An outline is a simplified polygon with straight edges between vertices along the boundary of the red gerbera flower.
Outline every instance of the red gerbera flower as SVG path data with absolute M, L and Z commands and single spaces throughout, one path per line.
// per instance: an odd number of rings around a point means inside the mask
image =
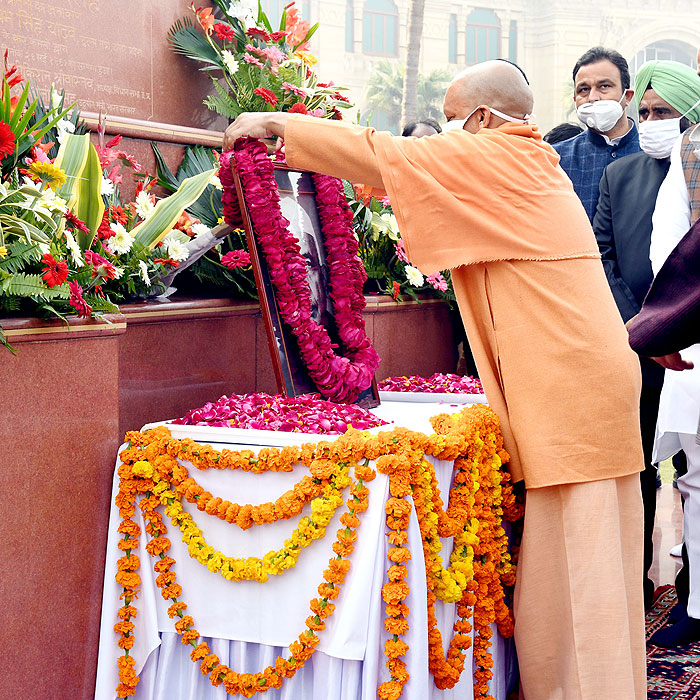
M 69 303 L 76 311 L 78 316 L 88 318 L 92 312 L 92 307 L 83 299 L 83 291 L 80 285 L 75 281 L 71 281 L 69 284 L 71 295 L 69 299 Z
M 276 43 L 282 40 L 282 39 L 286 39 L 286 32 L 282 31 L 275 31 L 269 35 L 269 40 L 272 42 Z
M 271 39 L 271 35 L 266 31 L 257 27 L 253 27 L 246 30 L 246 34 L 250 37 L 254 37 L 256 36 L 262 38 L 265 42 L 269 42 Z
M 48 253 L 41 256 L 45 266 L 43 269 L 44 271 L 42 277 L 49 287 L 53 287 L 61 284 L 65 282 L 68 276 L 68 267 L 66 261 L 57 261 Z
M 224 41 L 233 41 L 235 38 L 235 34 L 233 30 L 229 25 L 220 22 L 215 24 L 213 28 L 216 35 L 219 40 Z
M 113 222 L 121 224 L 122 226 L 126 226 L 128 222 L 128 215 L 123 207 L 116 205 L 112 205 L 109 209 L 109 215 Z
M 251 262 L 250 256 L 248 252 L 243 250 L 234 250 L 222 255 L 221 264 L 230 269 L 240 268 L 249 266 Z
M 79 230 L 85 234 L 89 236 L 90 231 L 84 222 L 71 212 L 67 211 L 63 214 L 68 224 L 72 225 L 75 229 Z
M 260 96 L 264 101 L 273 106 L 277 104 L 278 99 L 274 92 L 264 88 L 258 87 L 254 89 L 254 94 Z
M 296 103 L 290 108 L 289 113 L 308 114 L 308 109 L 303 103 L 299 102 Z
M 90 250 L 86 250 L 84 254 L 86 262 L 92 266 L 92 277 L 100 277 L 104 279 L 114 279 L 116 276 L 116 269 L 114 265 L 102 256 Z
M 0 119 L 0 159 L 13 153 L 15 149 L 15 135 L 7 123 Z
M 116 234 L 110 227 L 109 211 L 105 211 L 101 222 L 98 228 L 97 233 L 98 237 L 102 240 L 106 240 L 110 238 Z

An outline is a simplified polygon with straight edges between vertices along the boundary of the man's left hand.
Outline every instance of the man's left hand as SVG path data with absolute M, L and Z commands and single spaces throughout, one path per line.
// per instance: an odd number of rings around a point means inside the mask
M 658 357 L 652 357 L 652 359 L 665 368 L 676 371 L 680 371 L 693 368 L 694 364 L 683 359 L 679 352 L 678 352 L 667 355 Z

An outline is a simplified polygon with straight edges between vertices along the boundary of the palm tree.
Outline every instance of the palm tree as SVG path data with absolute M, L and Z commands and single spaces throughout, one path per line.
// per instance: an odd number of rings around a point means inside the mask
M 418 118 L 418 96 L 417 94 L 419 62 L 423 29 L 423 24 L 425 4 L 425 0 L 411 0 L 408 21 L 408 41 L 405 72 L 405 80 L 401 110 L 401 123 L 405 124 Z
M 380 112 L 388 121 L 385 127 L 397 134 L 401 122 L 405 68 L 399 64 L 381 61 L 367 80 L 364 118 L 368 119 Z M 448 70 L 436 69 L 426 76 L 419 73 L 417 77 L 417 87 L 414 91 L 416 102 L 415 119 L 432 118 L 442 120 L 442 101 L 446 84 L 452 78 Z

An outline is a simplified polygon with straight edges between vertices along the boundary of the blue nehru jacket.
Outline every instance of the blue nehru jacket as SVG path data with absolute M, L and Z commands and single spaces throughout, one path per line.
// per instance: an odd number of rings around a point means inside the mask
M 620 158 L 640 151 L 637 126 L 632 121 L 632 127 L 617 145 L 609 145 L 602 135 L 589 129 L 574 137 L 558 143 L 553 146 L 560 156 L 560 164 L 571 180 L 575 191 L 583 204 L 591 223 L 595 214 L 599 195 L 599 184 L 606 166 Z

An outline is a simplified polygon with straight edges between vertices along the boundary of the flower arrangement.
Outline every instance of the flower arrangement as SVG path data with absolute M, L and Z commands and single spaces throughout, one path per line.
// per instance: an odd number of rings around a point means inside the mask
M 84 317 L 118 310 L 114 302 L 136 295 L 148 296 L 164 289 L 158 281 L 187 258 L 189 237 L 183 229 L 183 210 L 197 200 L 215 173 L 213 168 L 183 182 L 174 194 L 157 202 L 149 191 L 153 181 L 132 156 L 119 149 L 120 136 L 106 143 L 101 128 L 97 147 L 90 142 L 89 135 L 76 128 L 77 118 L 64 119 L 70 109 L 62 109 L 62 98 L 47 108 L 39 98 L 28 103 L 28 85 L 19 96 L 11 96 L 11 84 L 18 85 L 16 72 L 9 81 L 5 75 L 0 117 L 0 150 L 3 154 L 0 188 L 0 313 L 65 318 L 69 313 Z M 127 167 L 141 177 L 134 202 L 123 203 L 118 188 Z M 0 340 L 9 348 L 1 331 Z M 60 144 L 53 159 L 49 155 Z
M 464 669 L 464 652 L 471 644 L 469 617 L 474 616 L 475 697 L 489 698 L 490 659 L 490 624 L 495 621 L 504 636 L 513 636 L 512 616 L 504 601 L 503 585 L 513 585 L 515 574 L 501 520 L 521 517 L 506 473 L 501 468 L 506 459 L 495 413 L 481 404 L 454 415 L 442 415 L 431 419 L 435 433 L 429 436 L 399 428 L 376 436 L 350 429 L 334 442 L 261 450 L 256 457 L 251 451 L 219 451 L 188 439 L 174 440 L 166 427 L 126 434 L 127 446 L 120 454 L 119 491 L 115 501 L 121 517 L 117 582 L 123 589 L 119 619 L 114 628 L 124 655 L 119 658 L 119 697 L 133 696 L 138 680 L 129 651 L 134 645 L 135 600 L 140 588 L 140 561 L 134 553 L 142 527 L 133 519 L 139 506 L 149 538 L 145 548 L 155 560 L 156 583 L 164 599 L 172 602 L 168 611 L 183 644 L 193 646 L 191 657 L 213 685 L 246 697 L 275 688 L 294 675 L 313 654 L 351 564 L 350 557 L 370 494 L 365 484 L 376 476 L 369 460 L 376 460 L 375 469 L 389 476 L 390 496 L 385 505 L 389 543 L 387 581 L 382 590 L 386 613 L 385 628 L 390 636 L 384 647 L 390 679 L 377 688 L 380 699 L 399 698 L 409 677 L 403 658 L 411 651 L 401 637 L 408 629 L 411 614 L 405 600 L 408 593 L 406 561 L 417 554 L 410 550 L 407 531 L 410 514 L 414 507 L 420 527 L 428 590 L 430 668 L 438 688 L 454 687 Z M 297 561 L 309 539 L 321 537 L 328 513 L 340 506 L 341 492 L 351 488 L 333 549 L 336 556 L 329 561 L 304 630 L 289 647 L 289 656 L 280 656 L 273 665 L 254 673 L 238 673 L 223 663 L 200 638 L 176 580 L 164 518 L 159 509 L 181 530 L 191 556 L 213 572 L 233 581 L 248 579 L 263 581 L 270 574 L 280 575 Z M 254 560 L 256 564 L 250 571 L 239 558 L 223 554 L 206 544 L 200 531 L 179 505 L 184 497 L 206 512 L 244 528 L 300 513 L 289 505 L 298 496 L 305 502 L 315 498 L 318 523 L 303 520 L 282 547 Z M 257 473 L 269 470 L 290 470 L 300 463 L 310 471 L 288 492 L 273 502 L 257 506 L 230 503 L 203 491 L 189 475 L 183 461 L 201 469 L 244 469 Z M 445 660 L 433 608 L 436 599 L 458 601 L 458 617 Z M 443 508 L 434 471 L 426 456 L 455 461 L 456 472 L 447 509 Z M 440 537 L 455 537 L 449 569 L 442 568 Z
M 339 87 L 318 81 L 313 69 L 318 60 L 309 52 L 308 43 L 318 27 L 302 20 L 292 1 L 282 13 L 279 29 L 273 30 L 269 20 L 257 3 L 250 0 L 214 0 L 212 9 L 190 6 L 195 18 L 178 21 L 171 29 L 168 37 L 173 50 L 205 65 L 201 69 L 209 74 L 215 92 L 203 101 L 209 108 L 231 119 L 246 111 L 287 111 L 327 118 L 342 119 L 341 110 L 351 106 Z
M 390 201 L 386 196 L 379 198 L 372 194 L 373 190 L 362 185 L 352 185 L 346 182 L 345 190 L 349 205 L 353 213 L 354 228 L 359 241 L 359 251 L 368 275 L 367 293 L 380 293 L 389 295 L 399 302 L 404 294 L 416 300 L 418 293 L 428 293 L 451 302 L 455 301 L 449 271 L 439 272 L 425 277 L 416 267 L 411 264 L 404 247 Z
M 322 400 L 319 395 L 304 395 L 293 398 L 261 393 L 240 395 L 224 396 L 213 403 L 209 402 L 202 407 L 189 411 L 184 417 L 171 421 L 175 424 L 186 425 L 212 426 L 318 434 L 343 434 L 351 427 L 359 430 L 363 430 L 387 424 L 372 413 L 354 404 L 345 404 Z
M 469 376 L 462 376 L 450 373 L 435 373 L 428 377 L 414 376 L 397 376 L 384 379 L 378 385 L 379 390 L 390 392 L 450 393 L 461 394 L 483 394 L 483 388 L 479 379 Z

